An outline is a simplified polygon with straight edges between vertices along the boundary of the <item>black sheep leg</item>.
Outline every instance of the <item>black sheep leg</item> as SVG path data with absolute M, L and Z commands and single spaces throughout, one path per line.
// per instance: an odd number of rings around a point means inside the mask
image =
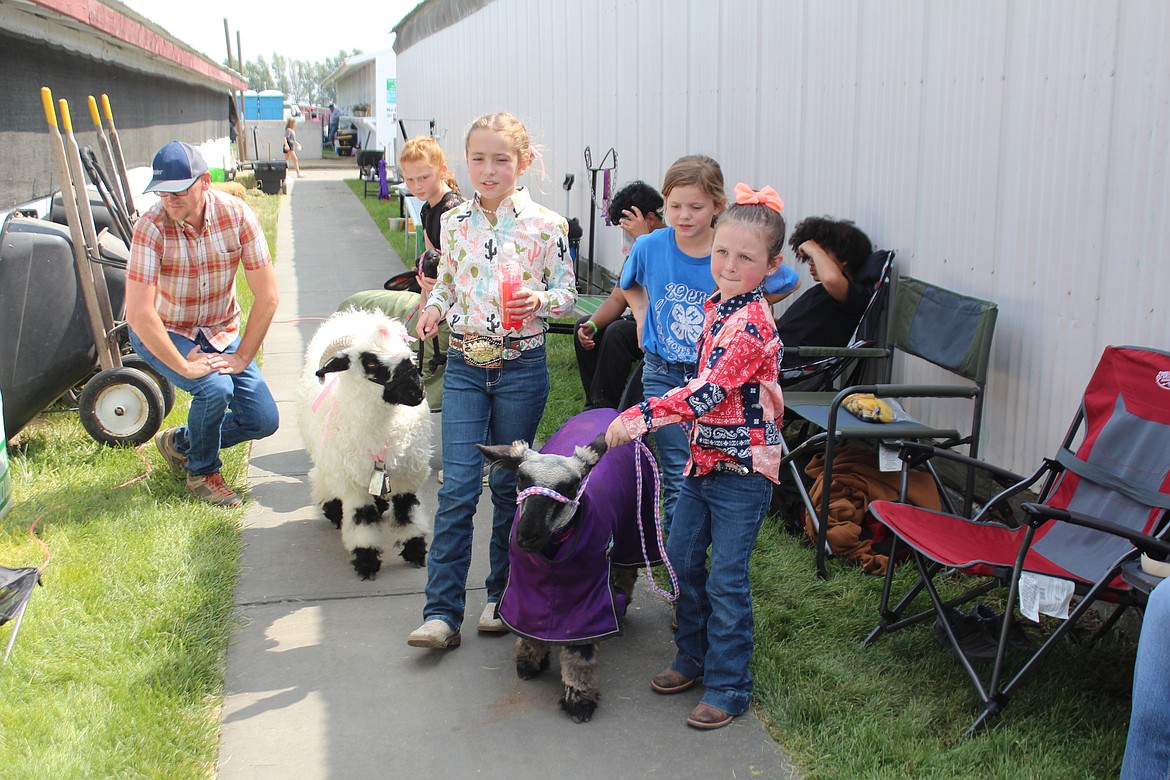
M 374 580 L 381 566 L 380 550 L 375 547 L 355 547 L 353 551 L 354 556 L 353 565 L 360 578 L 364 580 Z M 356 530 L 364 526 L 379 527 L 382 522 L 381 514 L 374 504 L 368 504 L 355 509 L 353 516 L 353 523 Z
M 400 533 L 412 527 L 417 531 L 418 527 L 414 520 L 414 515 L 420 503 L 417 497 L 413 492 L 393 495 L 391 501 L 393 508 L 393 522 Z M 427 550 L 427 545 L 424 536 L 420 533 L 403 541 L 400 555 L 406 562 L 418 567 L 425 565 Z
M 562 647 L 560 656 L 563 690 L 560 706 L 576 723 L 587 722 L 592 718 L 600 696 L 599 683 L 599 645 L 594 643 L 587 645 L 573 645 Z
M 518 676 L 522 679 L 529 680 L 533 679 L 549 667 L 550 659 L 550 647 L 544 643 L 522 638 L 517 640 L 514 650 L 514 659 Z
M 340 528 L 343 516 L 343 505 L 341 499 L 335 498 L 325 502 L 322 506 L 323 512 L 326 518 L 336 529 Z

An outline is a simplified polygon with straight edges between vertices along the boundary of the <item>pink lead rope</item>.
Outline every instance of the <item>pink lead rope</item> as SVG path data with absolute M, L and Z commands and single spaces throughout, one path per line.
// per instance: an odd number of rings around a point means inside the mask
M 671 581 L 671 593 L 658 587 L 652 575 L 645 540 L 646 534 L 641 510 L 642 506 L 643 486 L 641 463 L 643 456 L 647 459 L 651 468 L 654 494 L 656 498 L 659 491 L 659 474 L 655 459 L 649 449 L 640 438 L 634 440 L 635 448 L 635 468 L 637 479 L 637 494 L 639 533 L 644 560 L 646 575 L 650 588 L 670 602 L 676 602 L 679 596 L 679 587 L 676 574 L 666 552 L 663 536 L 659 500 L 654 500 L 654 528 L 660 554 Z

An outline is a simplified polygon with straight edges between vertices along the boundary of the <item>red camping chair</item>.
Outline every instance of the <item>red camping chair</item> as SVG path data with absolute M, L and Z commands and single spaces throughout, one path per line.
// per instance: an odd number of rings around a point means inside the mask
M 993 498 L 973 520 L 893 502 L 875 501 L 869 508 L 909 548 L 920 576 L 895 607 L 889 606 L 893 567 L 887 572 L 880 605 L 881 621 L 865 641 L 868 646 L 885 633 L 933 618 L 977 689 L 984 709 L 968 731 L 977 730 L 1002 709 L 1025 678 L 1096 602 L 1105 600 L 1120 605 L 1097 635 L 1111 628 L 1126 606 L 1144 604 L 1144 594 L 1138 593 L 1119 575 L 1123 566 L 1143 552 L 1162 559 L 1170 554 L 1166 539 L 1170 501 L 1170 353 L 1135 347 L 1107 347 L 1089 383 L 1081 405 L 1058 452 L 1027 479 L 952 452 L 904 442 L 902 456 L 905 465 L 925 452 L 982 468 L 1001 484 L 1014 483 Z M 1013 635 L 1015 608 L 1019 606 L 1021 573 L 1045 575 L 1070 584 L 1080 600 L 1072 611 L 1005 683 L 1004 661 Z M 995 640 L 994 664 L 986 687 L 958 640 L 947 611 L 995 588 L 1007 588 L 1006 609 Z M 946 568 L 992 578 L 956 598 L 944 601 L 935 586 L 934 577 Z M 1022 504 L 1022 523 L 1015 528 L 998 521 L 1008 510 L 1008 499 L 1039 483 L 1038 502 Z M 932 608 L 906 618 L 903 614 L 923 589 L 928 593 Z M 1084 436 L 1075 452 L 1071 448 L 1080 433 Z

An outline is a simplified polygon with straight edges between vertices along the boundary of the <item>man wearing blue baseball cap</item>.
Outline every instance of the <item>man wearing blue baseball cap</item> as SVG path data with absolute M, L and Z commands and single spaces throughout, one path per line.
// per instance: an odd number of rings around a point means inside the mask
M 187 490 L 198 498 L 217 505 L 237 506 L 241 498 L 221 479 L 220 449 L 272 435 L 279 423 L 276 404 L 254 360 L 277 308 L 278 293 L 266 239 L 253 211 L 239 198 L 211 189 L 207 165 L 197 148 L 174 140 L 159 151 L 153 160 L 153 177 L 145 191 L 159 193 L 160 201 L 137 220 L 131 243 L 125 294 L 131 346 L 143 359 L 192 396 L 187 425 L 162 431 L 154 437 L 157 448 L 175 473 L 186 477 Z M 242 334 L 234 281 L 240 264 L 255 301 Z

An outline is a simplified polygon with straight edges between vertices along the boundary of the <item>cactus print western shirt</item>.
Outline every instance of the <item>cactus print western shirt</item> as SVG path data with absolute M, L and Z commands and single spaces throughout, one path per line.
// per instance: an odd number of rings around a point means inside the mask
M 673 389 L 660 398 L 651 398 L 623 412 L 620 417 L 633 438 L 671 423 L 692 421 L 689 459 L 684 473 L 697 476 L 717 469 L 746 474 L 756 471 L 777 484 L 782 453 L 780 431 L 784 408 L 782 392 L 778 380 L 781 345 L 762 287 L 721 302 L 718 292 L 704 303 L 704 329 L 699 341 L 697 376 L 682 387 Z
M 544 318 L 561 316 L 572 310 L 576 300 L 575 276 L 570 256 L 565 218 L 533 201 L 526 188 L 520 188 L 500 202 L 494 226 L 481 206 L 479 195 L 442 215 L 440 237 L 441 253 L 436 284 L 425 305 L 437 307 L 445 317 L 453 333 L 464 336 L 481 335 L 524 337 L 542 333 L 545 329 Z M 535 315 L 514 332 L 502 329 L 498 270 L 506 260 L 504 248 L 508 241 L 515 244 L 524 287 L 542 292 L 542 302 Z

